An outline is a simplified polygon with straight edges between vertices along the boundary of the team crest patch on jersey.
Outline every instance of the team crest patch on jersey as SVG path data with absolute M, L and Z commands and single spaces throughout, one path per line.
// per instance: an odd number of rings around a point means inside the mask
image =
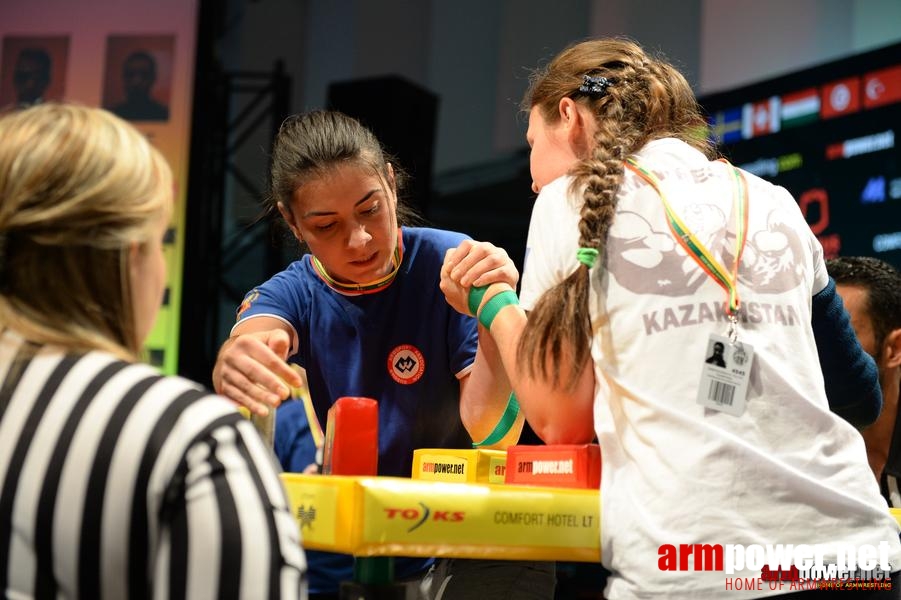
M 394 380 L 399 383 L 407 385 L 417 382 L 423 375 L 425 368 L 425 360 L 420 350 L 412 345 L 405 344 L 396 347 L 389 354 L 387 364 L 388 371 Z
M 259 291 L 256 288 L 246 295 L 244 299 L 239 307 L 237 311 L 236 318 L 239 319 L 244 312 L 250 308 L 252 304 L 260 295 Z

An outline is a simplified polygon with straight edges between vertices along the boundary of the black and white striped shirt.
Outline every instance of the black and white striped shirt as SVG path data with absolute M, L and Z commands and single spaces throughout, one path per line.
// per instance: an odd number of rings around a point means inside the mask
M 101 351 L 71 356 L 41 348 L 37 354 L 24 353 L 20 337 L 8 332 L 0 336 L 0 591 L 5 598 L 134 599 L 147 598 L 233 599 L 306 598 L 305 558 L 274 460 L 249 421 L 242 418 L 231 403 L 182 378 L 163 376 L 147 365 L 125 363 Z

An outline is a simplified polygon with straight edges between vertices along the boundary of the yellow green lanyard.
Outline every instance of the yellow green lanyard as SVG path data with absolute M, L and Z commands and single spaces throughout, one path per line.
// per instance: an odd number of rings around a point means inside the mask
M 316 273 L 331 287 L 340 292 L 349 293 L 364 294 L 377 292 L 387 288 L 396 276 L 399 271 L 403 256 L 402 231 L 398 227 L 398 242 L 393 253 L 393 266 L 391 272 L 384 276 L 374 281 L 363 284 L 354 283 L 350 284 L 339 282 L 333 278 L 315 255 L 310 255 L 311 262 Z
M 736 219 L 735 257 L 731 272 L 727 271 L 686 225 L 674 210 L 663 191 L 658 178 L 633 157 L 628 157 L 624 164 L 652 186 L 658 194 L 663 204 L 669 226 L 676 240 L 705 272 L 719 284 L 727 293 L 729 298 L 728 315 L 734 319 L 740 307 L 740 300 L 737 285 L 737 273 L 747 236 L 748 208 L 748 195 L 747 186 L 741 171 L 724 160 L 732 169 L 735 184 L 734 205 L 734 212 Z

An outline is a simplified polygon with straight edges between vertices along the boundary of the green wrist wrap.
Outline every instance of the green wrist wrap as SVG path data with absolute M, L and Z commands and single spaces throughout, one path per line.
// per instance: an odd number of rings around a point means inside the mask
M 509 432 L 512 428 L 520 412 L 520 407 L 514 393 L 511 392 L 505 410 L 497 424 L 490 434 L 486 438 L 480 442 L 475 442 L 472 444 L 473 448 L 493 445 L 501 441 Z
M 516 293 L 510 290 L 506 290 L 497 294 L 487 301 L 482 309 L 478 314 L 478 320 L 485 328 L 489 330 L 493 321 L 502 308 L 511 305 L 518 305 L 519 303 Z
M 472 286 L 469 293 L 468 302 L 469 308 L 472 315 L 475 316 L 478 314 L 478 310 L 482 300 L 489 286 Z

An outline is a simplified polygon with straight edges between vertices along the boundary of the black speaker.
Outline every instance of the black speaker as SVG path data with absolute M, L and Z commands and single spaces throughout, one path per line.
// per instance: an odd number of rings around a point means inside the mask
M 359 120 L 376 135 L 388 153 L 395 157 L 400 166 L 410 177 L 407 184 L 405 197 L 420 214 L 427 215 L 432 189 L 432 176 L 438 105 L 438 95 L 395 74 L 371 78 L 331 83 L 328 90 L 328 107 L 340 111 Z

